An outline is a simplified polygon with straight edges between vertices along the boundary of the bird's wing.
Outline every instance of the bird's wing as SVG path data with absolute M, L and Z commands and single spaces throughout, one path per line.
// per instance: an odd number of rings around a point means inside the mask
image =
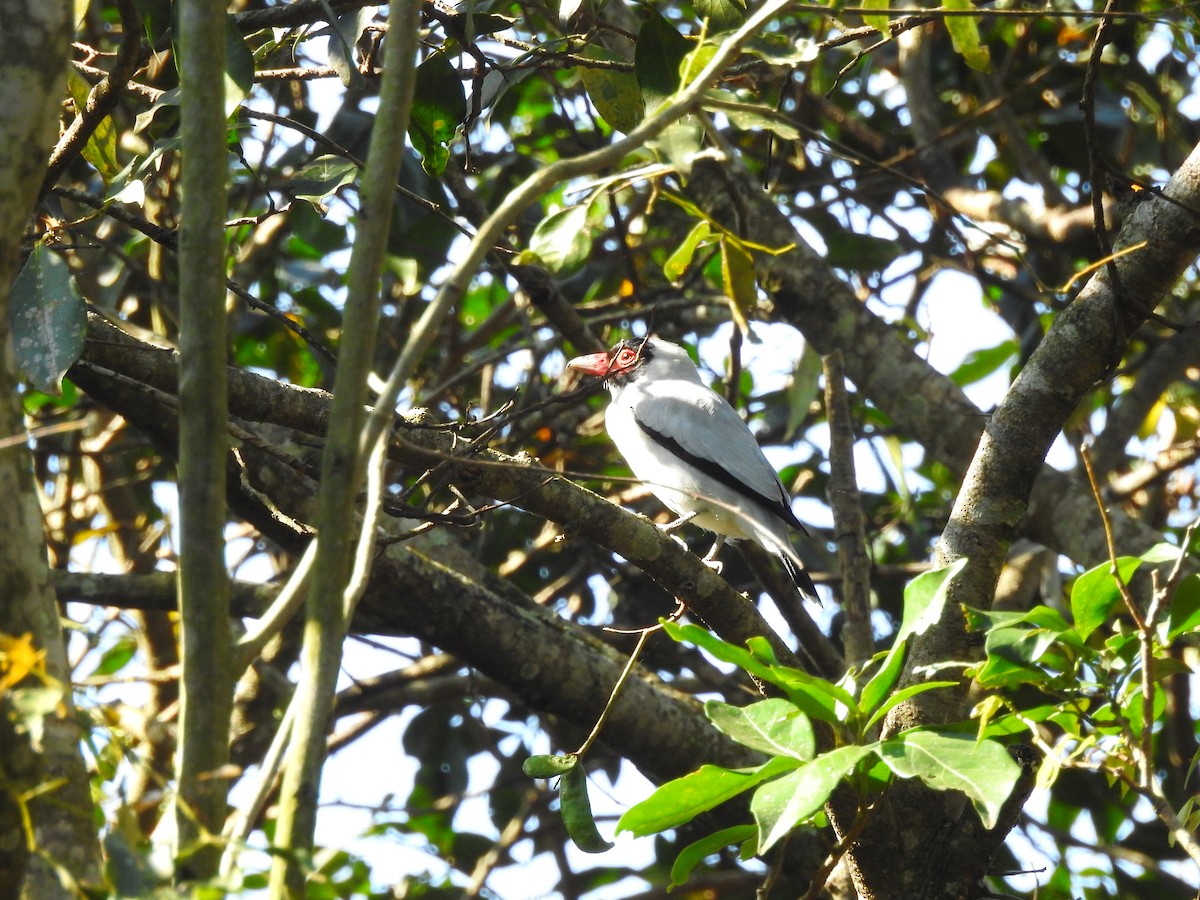
M 777 515 L 790 525 L 803 530 L 791 509 L 787 492 L 747 426 L 725 399 L 705 386 L 673 380 L 652 382 L 628 399 L 635 423 L 649 438 L 699 471 Z

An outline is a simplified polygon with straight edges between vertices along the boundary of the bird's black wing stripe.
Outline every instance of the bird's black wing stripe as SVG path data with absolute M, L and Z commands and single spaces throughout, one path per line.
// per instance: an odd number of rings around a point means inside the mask
M 678 441 L 648 425 L 634 413 L 634 421 L 653 441 L 693 467 L 741 495 L 775 513 L 788 524 L 807 535 L 807 531 L 786 502 L 783 497 L 771 498 L 755 491 L 715 461 L 695 455 L 684 448 Z

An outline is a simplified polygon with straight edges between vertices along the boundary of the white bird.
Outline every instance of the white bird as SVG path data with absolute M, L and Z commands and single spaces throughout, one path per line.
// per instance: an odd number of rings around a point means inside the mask
M 678 345 L 653 337 L 622 341 L 609 351 L 577 357 L 567 362 L 568 368 L 603 378 L 613 400 L 606 412 L 606 431 L 634 473 L 679 519 L 663 527 L 666 531 L 689 521 L 719 536 L 704 560 L 711 562 L 725 539 L 752 540 L 779 558 L 803 595 L 816 600 L 815 586 L 789 542 L 788 526 L 808 534 L 791 509 L 789 495 L 748 427 L 727 400 L 704 384 L 688 353 Z

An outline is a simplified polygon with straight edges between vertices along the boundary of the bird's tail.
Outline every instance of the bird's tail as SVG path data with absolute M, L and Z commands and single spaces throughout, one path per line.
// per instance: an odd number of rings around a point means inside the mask
M 792 558 L 792 554 L 782 553 L 780 557 L 786 570 L 802 594 L 808 599 L 820 603 L 814 584 L 810 576 L 801 564 Z

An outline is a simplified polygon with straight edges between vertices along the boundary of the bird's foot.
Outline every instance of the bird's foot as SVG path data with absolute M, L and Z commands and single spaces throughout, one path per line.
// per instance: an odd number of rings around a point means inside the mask
M 699 513 L 696 512 L 689 512 L 668 523 L 656 525 L 659 530 L 665 533 L 669 533 L 679 528 L 683 525 L 690 521 Z

